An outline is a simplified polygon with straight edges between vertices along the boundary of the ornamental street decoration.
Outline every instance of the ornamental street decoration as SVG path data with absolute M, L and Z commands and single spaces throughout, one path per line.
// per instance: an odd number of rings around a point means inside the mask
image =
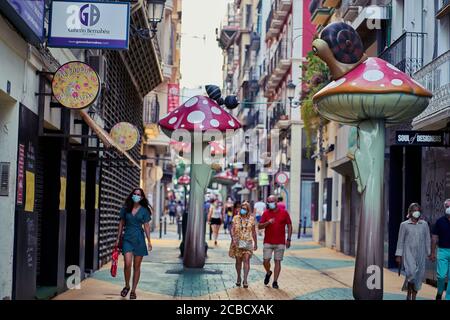
M 70 109 L 82 109 L 87 107 L 93 103 L 97 99 L 100 89 L 100 80 L 98 75 L 94 69 L 85 63 L 77 61 L 72 61 L 61 66 L 55 73 L 52 82 L 52 92 L 56 100 L 63 106 Z
M 313 51 L 329 66 L 333 81 L 315 95 L 313 101 L 318 113 L 327 120 L 358 127 L 357 143 L 351 152 L 351 158 L 362 200 L 359 236 L 353 286 L 353 297 L 358 300 L 381 300 L 383 296 L 383 281 L 375 288 L 368 286 L 374 273 L 367 271 L 376 268 L 378 277 L 382 278 L 384 260 L 383 249 L 383 214 L 385 128 L 386 124 L 396 124 L 410 121 L 424 111 L 433 95 L 419 83 L 388 62 L 375 57 L 367 57 L 360 35 L 348 24 L 341 22 L 335 22 L 324 28 L 319 38 L 313 41 Z
M 127 151 L 132 149 L 138 143 L 140 135 L 138 130 L 135 126 L 130 123 L 126 122 L 120 122 L 113 126 L 110 132 L 112 138 L 123 150 Z

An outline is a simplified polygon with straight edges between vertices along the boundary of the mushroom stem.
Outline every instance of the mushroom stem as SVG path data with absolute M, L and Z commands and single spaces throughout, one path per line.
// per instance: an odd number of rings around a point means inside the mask
M 359 134 L 357 147 L 354 153 L 352 162 L 357 176 L 358 189 L 362 194 L 362 209 L 360 219 L 360 225 L 353 286 L 353 295 L 356 300 L 381 300 L 383 296 L 383 232 L 384 226 L 383 222 L 384 218 L 383 211 L 383 198 L 385 131 L 385 121 L 378 119 L 363 121 L 359 127 L 358 134 Z
M 203 268 L 205 263 L 206 254 L 205 249 L 205 216 L 203 212 L 204 194 L 210 180 L 212 171 L 210 164 L 200 163 L 198 157 L 194 151 L 194 146 L 191 147 L 191 167 L 190 174 L 191 178 L 190 183 L 189 211 L 186 228 L 186 235 L 184 241 L 184 248 L 183 263 L 186 268 Z M 202 143 L 202 152 L 209 145 L 206 143 Z

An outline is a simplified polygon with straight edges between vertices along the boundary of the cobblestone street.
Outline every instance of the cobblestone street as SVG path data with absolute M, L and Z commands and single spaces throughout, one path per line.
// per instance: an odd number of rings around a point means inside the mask
M 138 299 L 183 299 L 246 300 L 294 299 L 301 300 L 352 300 L 352 287 L 354 263 L 353 258 L 324 247 L 312 242 L 311 238 L 294 239 L 291 249 L 286 251 L 279 282 L 280 290 L 263 285 L 264 271 L 262 264 L 262 237 L 259 238 L 259 249 L 252 258 L 248 289 L 235 287 L 235 276 L 234 261 L 228 257 L 229 235 L 221 233 L 217 248 L 210 240 L 207 260 L 204 270 L 183 270 L 182 261 L 178 258 L 179 252 L 178 248 L 179 242 L 173 225 L 169 225 L 167 234 L 158 240 L 159 233 L 153 233 L 153 252 L 145 258 L 142 264 L 141 278 L 137 292 Z M 69 290 L 54 299 L 84 299 L 88 300 L 121 299 L 119 293 L 123 286 L 123 276 L 122 261 L 120 261 L 118 275 L 115 279 L 110 276 L 109 265 L 96 272 L 89 278 L 82 282 L 80 290 Z M 405 294 L 400 291 L 404 277 L 398 277 L 397 273 L 386 269 L 384 274 L 385 300 L 405 300 Z M 436 289 L 424 284 L 417 299 L 434 299 Z

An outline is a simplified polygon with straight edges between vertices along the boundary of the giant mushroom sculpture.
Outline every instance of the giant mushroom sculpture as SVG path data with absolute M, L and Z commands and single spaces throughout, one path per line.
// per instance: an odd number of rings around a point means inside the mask
M 385 132 L 385 124 L 396 124 L 408 121 L 422 112 L 427 106 L 432 94 L 411 78 L 389 63 L 379 58 L 369 58 L 365 55 L 362 42 L 357 32 L 346 23 L 338 22 L 328 25 L 322 32 L 320 38 L 313 41 L 313 50 L 328 65 L 334 80 L 312 98 L 320 115 L 327 119 L 341 123 L 358 127 L 358 138 L 357 147 L 351 155 L 353 165 L 358 184 L 358 190 L 362 195 L 362 207 L 353 288 L 354 299 L 383 299 L 383 214 L 382 210 L 383 198 Z M 380 276 L 377 283 L 373 283 L 374 272 Z
M 203 141 L 203 137 L 206 131 L 210 130 L 214 130 L 222 132 L 241 128 L 240 122 L 219 105 L 224 103 L 220 93 L 220 89 L 215 86 L 207 86 L 207 91 L 210 96 L 214 97 L 217 101 L 205 96 L 194 96 L 160 120 L 159 124 L 165 134 L 171 138 L 176 130 L 187 130 L 191 135 L 191 172 L 189 211 L 186 230 L 186 236 L 184 240 L 184 246 L 183 263 L 185 267 L 194 268 L 202 268 L 205 263 L 205 218 L 203 214 L 203 206 L 204 194 L 210 180 L 212 170 L 210 165 L 205 163 L 201 156 L 208 145 L 208 141 Z M 226 107 L 235 107 L 236 100 L 229 97 L 226 98 L 230 103 L 225 102 Z

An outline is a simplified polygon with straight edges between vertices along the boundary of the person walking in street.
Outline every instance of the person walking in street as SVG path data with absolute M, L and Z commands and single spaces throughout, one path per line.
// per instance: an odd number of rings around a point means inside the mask
M 209 210 L 208 221 L 211 226 L 213 233 L 214 243 L 217 247 L 217 241 L 221 224 L 222 224 L 223 218 L 223 208 L 219 200 L 215 199 Z
M 224 230 L 226 235 L 227 231 L 227 230 L 231 230 L 231 224 L 233 217 L 233 211 L 234 203 L 231 197 L 228 197 L 225 206 L 225 215 Z
M 396 252 L 396 260 L 400 267 L 403 266 L 406 275 L 402 290 L 407 292 L 407 300 L 416 300 L 417 293 L 421 289 L 425 274 L 426 261 L 427 257 L 431 258 L 431 241 L 429 227 L 427 222 L 421 218 L 421 209 L 419 203 L 413 203 L 409 206 L 408 213 L 408 220 L 401 223 L 399 233 Z
M 244 274 L 242 284 L 244 288 L 248 288 L 248 276 L 250 269 L 250 259 L 253 254 L 253 251 L 257 251 L 257 242 L 255 218 L 251 214 L 250 206 L 248 202 L 244 202 L 240 210 L 239 215 L 236 215 L 233 219 L 231 231 L 231 235 L 232 241 L 230 246 L 229 255 L 230 257 L 235 258 L 236 262 L 235 264 L 237 275 L 236 287 L 241 285 L 241 274 L 242 266 L 243 264 Z
M 267 198 L 267 205 L 268 209 L 264 211 L 259 225 L 258 226 L 259 229 L 265 229 L 264 241 L 263 258 L 264 262 L 263 262 L 266 273 L 264 284 L 268 285 L 272 274 L 270 262 L 273 253 L 275 266 L 274 269 L 274 278 L 272 286 L 273 288 L 278 289 L 278 280 L 281 270 L 281 262 L 283 259 L 285 248 L 289 248 L 291 244 L 292 224 L 289 214 L 286 210 L 282 210 L 277 207 L 277 199 L 273 194 Z M 286 239 L 286 225 L 288 230 L 288 234 Z
M 442 300 L 443 291 L 446 291 L 445 299 L 450 301 L 450 295 L 448 285 L 447 286 L 447 290 L 445 290 L 446 277 L 448 282 L 450 282 L 450 199 L 446 199 L 444 203 L 445 214 L 437 220 L 432 230 L 432 253 L 431 257 L 432 261 L 437 261 L 437 291 L 436 300 Z
M 141 264 L 143 257 L 148 255 L 148 251 L 152 250 L 150 234 L 150 225 L 152 210 L 146 197 L 143 190 L 139 188 L 135 188 L 129 195 L 126 200 L 124 206 L 120 211 L 120 218 L 118 234 L 115 246 L 118 247 L 122 241 L 122 253 L 124 256 L 124 268 L 125 286 L 120 293 L 122 297 L 126 297 L 130 293 L 130 299 L 136 299 L 136 289 L 139 281 L 140 275 Z M 133 283 L 130 291 L 130 282 L 132 264 L 133 266 Z M 147 245 L 146 247 L 144 233 L 147 239 Z
M 176 210 L 176 202 L 174 200 L 170 200 L 168 208 L 169 210 L 169 212 L 170 222 L 168 223 L 173 224 L 175 222 Z
M 257 224 L 259 224 L 262 216 L 266 208 L 266 204 L 261 197 L 259 199 L 254 205 L 254 214 L 256 221 Z M 258 229 L 258 235 L 262 236 L 262 230 Z
M 286 204 L 283 202 L 284 200 L 282 196 L 279 196 L 277 202 L 277 207 L 281 210 L 286 210 Z

